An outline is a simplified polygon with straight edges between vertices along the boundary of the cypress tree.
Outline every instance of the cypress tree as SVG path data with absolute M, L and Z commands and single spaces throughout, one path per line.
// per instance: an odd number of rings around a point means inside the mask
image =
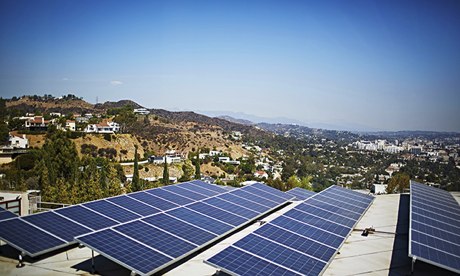
M 164 185 L 168 185 L 169 183 L 169 175 L 168 166 L 166 158 L 165 157 L 164 164 L 163 177 L 162 182 Z
M 195 179 L 199 180 L 201 179 L 201 175 L 200 164 L 199 154 L 198 153 L 196 157 L 195 168 Z
M 138 157 L 137 151 L 139 146 L 135 145 L 134 162 L 134 169 L 132 181 L 132 191 L 138 191 L 142 190 L 142 189 L 139 177 Z

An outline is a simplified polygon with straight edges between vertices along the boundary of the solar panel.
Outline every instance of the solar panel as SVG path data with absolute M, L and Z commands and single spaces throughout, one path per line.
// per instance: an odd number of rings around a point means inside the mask
M 161 210 L 167 210 L 178 207 L 179 205 L 172 202 L 142 191 L 143 192 L 138 192 L 129 194 L 128 196 L 137 200 L 145 203 L 151 206 Z
M 121 196 L 110 198 L 106 200 L 109 201 L 132 211 L 141 216 L 146 216 L 161 212 L 161 210 L 144 203 L 125 195 Z
M 115 227 L 114 230 L 124 234 L 133 238 L 155 249 L 175 258 L 176 258 L 192 250 L 197 247 L 197 246 L 185 240 L 172 235 L 171 234 L 154 227 L 144 222 L 140 221 L 137 221 L 130 224 L 126 224 Z
M 0 228 L 0 235 L 5 242 L 19 250 L 24 252 L 33 257 L 49 251 L 50 248 L 57 248 L 67 243 L 66 241 L 61 239 L 38 228 L 31 225 L 23 220 L 18 218 L 19 219 L 13 219 L 2 221 L 2 224 Z
M 96 213 L 88 209 L 81 206 L 71 206 L 73 207 L 67 207 L 54 211 L 68 218 L 94 230 L 98 230 L 104 228 L 118 224 L 118 222 Z
M 68 242 L 73 242 L 75 236 L 87 233 L 91 231 L 91 229 L 80 224 L 71 221 L 53 212 L 46 212 L 37 214 L 26 216 L 22 218 L 24 220 L 48 232 L 53 234 L 58 237 Z
M 17 217 L 17 215 L 11 212 L 0 207 L 0 221 L 3 220 L 11 218 Z
M 181 188 L 196 192 L 209 197 L 212 196 L 222 193 L 223 192 L 218 192 L 213 190 L 207 189 L 206 188 L 199 185 L 194 184 L 190 182 L 188 182 L 181 184 Z
M 460 274 L 460 206 L 450 193 L 446 191 L 419 183 L 411 180 L 410 191 L 410 221 L 409 244 L 409 256 L 415 260 L 420 260 Z
M 188 183 L 204 188 L 208 190 L 214 191 L 220 194 L 220 193 L 224 193 L 229 191 L 226 188 L 226 186 L 221 186 L 213 184 L 208 184 L 202 181 L 198 180 L 194 180 L 189 182 Z
M 237 215 L 245 218 L 250 219 L 255 217 L 259 215 L 259 213 L 251 209 L 245 207 L 241 205 L 234 204 L 228 201 L 221 199 L 217 197 L 213 197 L 203 201 L 203 203 L 207 204 L 226 211 Z
M 190 203 L 194 201 L 194 200 L 187 198 L 172 192 L 160 188 L 160 189 L 147 190 L 146 192 L 153 195 L 175 203 L 179 205 L 185 205 Z
M 114 260 L 113 256 L 117 256 L 116 260 L 125 264 L 125 266 L 142 274 L 146 274 L 151 271 L 172 260 L 173 259 L 149 247 L 131 239 L 122 234 L 110 229 L 106 229 L 106 230 L 94 233 L 91 235 L 80 237 L 79 240 L 82 244 L 89 244 L 101 254 L 110 259 Z
M 217 235 L 223 234 L 229 231 L 234 228 L 234 226 L 217 220 L 205 215 L 196 212 L 187 208 L 178 208 L 167 212 L 167 214 L 186 222 L 187 222 L 195 226 L 206 230 Z
M 277 205 L 279 205 L 279 202 L 277 202 L 271 199 L 267 198 L 265 198 L 265 195 L 257 195 L 253 193 L 247 192 L 246 193 L 246 189 L 238 189 L 240 190 L 236 190 L 231 194 L 240 197 L 259 204 L 265 206 L 269 208 L 271 208 Z M 252 187 L 248 186 L 248 190 Z
M 288 200 L 281 202 L 270 208 L 255 202 L 257 201 L 268 200 L 262 196 L 273 197 L 280 192 L 272 188 L 265 189 L 259 196 L 249 193 L 243 193 L 249 186 L 209 198 L 167 211 L 106 229 L 101 232 L 112 230 L 125 236 L 143 245 L 160 252 L 169 257 L 176 258 L 158 266 L 147 273 L 133 264 L 128 263 L 106 249 L 97 239 L 87 240 L 86 237 L 96 235 L 92 233 L 76 238 L 81 240 L 89 247 L 110 257 L 114 261 L 141 274 L 151 274 L 179 259 L 222 237 L 226 234 L 247 223 L 251 220 L 283 204 Z M 239 204 L 258 206 L 259 211 L 247 209 Z M 240 212 L 227 211 L 234 208 L 244 211 Z M 185 242 L 186 246 L 179 246 L 180 242 Z M 245 197 L 236 196 L 232 193 L 237 193 Z M 272 195 L 270 189 L 274 190 Z
M 30 255 L 29 252 L 35 256 L 64 247 L 74 242 L 75 236 L 86 234 L 96 230 L 118 225 L 127 222 L 181 206 L 181 204 L 188 204 L 194 201 L 179 195 L 165 191 L 163 193 L 167 198 L 161 198 L 150 193 L 164 188 L 154 189 L 95 201 L 29 216 L 22 218 L 17 217 L 9 219 L 19 221 L 14 223 L 4 223 L 5 220 L 0 220 L 0 238 L 20 250 Z M 38 251 L 30 248 L 29 236 L 16 235 L 14 239 L 16 245 L 12 244 L 13 239 L 8 235 L 17 231 L 16 224 L 24 224 L 26 220 L 31 227 L 29 235 L 37 234 L 37 242 L 44 233 L 66 242 L 47 243 L 45 237 L 43 247 Z M 225 192 L 225 189 L 215 186 L 207 184 L 201 181 L 195 181 L 177 184 L 177 186 L 183 186 L 182 191 L 189 192 L 190 189 L 201 197 L 207 197 Z M 8 211 L 5 216 L 11 217 Z M 4 213 L 2 208 L 0 215 Z
M 98 212 L 111 218 L 121 223 L 122 222 L 133 220 L 140 217 L 141 216 L 137 214 L 119 206 L 114 204 L 109 201 L 101 200 L 97 201 L 96 201 L 84 204 L 82 205 L 84 206 Z
M 148 223 L 169 233 L 173 234 L 182 238 L 196 245 L 200 245 L 205 243 L 217 237 L 218 236 L 206 230 L 192 225 L 184 222 L 171 216 L 164 214 L 159 214 L 148 218 L 142 219 L 143 221 Z
M 285 192 L 287 194 L 295 197 L 296 200 L 305 200 L 312 196 L 316 194 L 315 192 L 307 190 L 302 188 L 297 187 Z
M 250 186 L 251 187 L 264 191 L 268 192 L 271 194 L 284 199 L 285 200 L 289 200 L 293 199 L 293 196 L 285 193 L 273 188 L 262 183 L 255 183 Z
M 202 194 L 191 191 L 180 187 L 182 185 L 170 185 L 172 186 L 168 186 L 164 187 L 164 190 L 166 190 L 182 196 L 193 200 L 194 201 L 202 200 L 203 199 L 209 197 Z
M 223 222 L 236 226 L 240 225 L 246 222 L 247 218 L 238 215 L 213 206 L 202 202 L 198 202 L 187 206 L 187 208 L 188 208 L 197 212 L 217 219 Z
M 256 213 L 260 213 L 268 211 L 270 208 L 266 206 L 262 205 L 259 204 L 253 201 L 248 200 L 238 196 L 236 196 L 230 193 L 226 193 L 216 197 L 216 198 L 221 199 L 227 201 L 231 203 L 236 202 L 238 202 L 237 206 L 238 205 L 239 205 L 243 207 L 256 212 Z
M 205 262 L 231 274 L 242 275 L 257 275 L 260 264 L 268 265 L 267 262 L 279 268 L 303 275 L 318 275 L 322 273 L 368 207 L 372 201 L 372 197 L 338 187 L 332 186 L 322 192 L 314 195 L 279 217 L 263 225 L 253 233 L 238 241 L 209 259 Z M 230 253 L 239 262 L 229 260 Z M 364 208 L 361 202 L 365 202 L 368 206 Z M 349 196 L 348 200 L 343 195 Z M 239 257 L 245 255 L 244 259 Z

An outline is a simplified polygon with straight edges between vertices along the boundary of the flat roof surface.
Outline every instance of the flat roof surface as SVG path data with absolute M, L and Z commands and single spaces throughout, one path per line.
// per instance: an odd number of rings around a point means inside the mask
M 323 275 L 411 275 L 411 259 L 408 255 L 409 201 L 409 194 L 395 194 L 393 195 L 377 195 L 373 203 L 357 225 L 355 230 L 348 238 Z M 24 258 L 25 267 L 16 268 L 18 251 L 2 243 L 0 254 L 0 275 L 88 275 L 91 271 L 91 250 L 85 247 L 81 248 L 75 247 L 48 256 L 48 257 L 34 260 L 28 257 Z M 190 276 L 210 276 L 216 274 L 217 269 L 202 262 L 258 228 L 261 223 L 255 222 L 242 230 L 224 239 L 165 273 L 169 276 L 183 275 Z M 95 260 L 96 274 L 103 275 L 129 275 L 130 271 L 111 261 L 95 252 Z M 417 261 L 414 267 L 414 275 L 455 275 L 449 271 Z M 265 217 L 262 221 L 269 221 L 286 212 L 296 206 L 299 202 L 295 202 Z M 362 230 L 368 227 L 373 227 L 377 232 L 371 233 L 366 237 L 361 236 Z M 459 201 L 459 192 L 455 198 Z

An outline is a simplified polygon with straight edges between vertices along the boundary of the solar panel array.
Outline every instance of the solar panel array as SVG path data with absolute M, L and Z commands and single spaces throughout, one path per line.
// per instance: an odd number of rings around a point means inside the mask
M 232 275 L 318 275 L 322 273 L 361 217 L 366 211 L 373 200 L 373 197 L 336 186 L 332 186 L 327 189 L 309 198 L 281 216 L 262 226 L 258 229 L 207 260 L 205 262 L 222 270 Z
M 294 197 L 260 183 L 255 184 L 204 199 L 164 212 L 75 238 L 81 243 L 123 266 L 141 275 L 148 275 L 157 272 L 184 257 L 209 244 L 262 215 L 284 204 Z
M 227 192 L 225 189 L 198 181 L 192 181 L 179 184 L 152 189 L 95 201 L 45 212 L 37 214 L 0 221 L 0 239 L 28 255 L 34 257 L 75 243 L 74 237 L 93 232 L 98 230 L 155 214 L 219 194 Z
M 449 192 L 412 181 L 411 180 L 410 195 L 410 221 L 409 244 L 409 256 L 455 272 L 460 274 L 460 207 L 458 203 Z
M 0 221 L 3 220 L 11 218 L 17 217 L 17 215 L 11 212 L 0 207 Z
M 297 187 L 285 192 L 287 194 L 295 196 L 295 200 L 299 200 L 302 201 L 307 199 L 316 194 L 315 192 L 307 190 L 302 188 Z

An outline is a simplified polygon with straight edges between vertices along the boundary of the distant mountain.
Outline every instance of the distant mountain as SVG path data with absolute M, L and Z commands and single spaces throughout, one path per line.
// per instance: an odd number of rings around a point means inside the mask
M 213 117 L 217 117 L 226 119 L 226 117 L 235 122 L 242 120 L 240 123 L 244 121 L 255 123 L 283 124 L 290 125 L 298 125 L 312 128 L 321 129 L 335 130 L 340 131 L 352 131 L 356 132 L 367 131 L 379 131 L 380 129 L 371 127 L 364 125 L 354 123 L 344 122 L 337 124 L 326 123 L 318 122 L 306 122 L 290 118 L 282 117 L 275 117 L 271 118 L 258 116 L 242 112 L 224 111 L 196 111 L 199 113 L 209 116 Z
M 229 121 L 230 122 L 236 123 L 244 125 L 253 125 L 255 124 L 251 121 L 242 119 L 237 119 L 230 116 L 225 115 L 223 116 L 219 116 L 215 118 L 217 118 Z

